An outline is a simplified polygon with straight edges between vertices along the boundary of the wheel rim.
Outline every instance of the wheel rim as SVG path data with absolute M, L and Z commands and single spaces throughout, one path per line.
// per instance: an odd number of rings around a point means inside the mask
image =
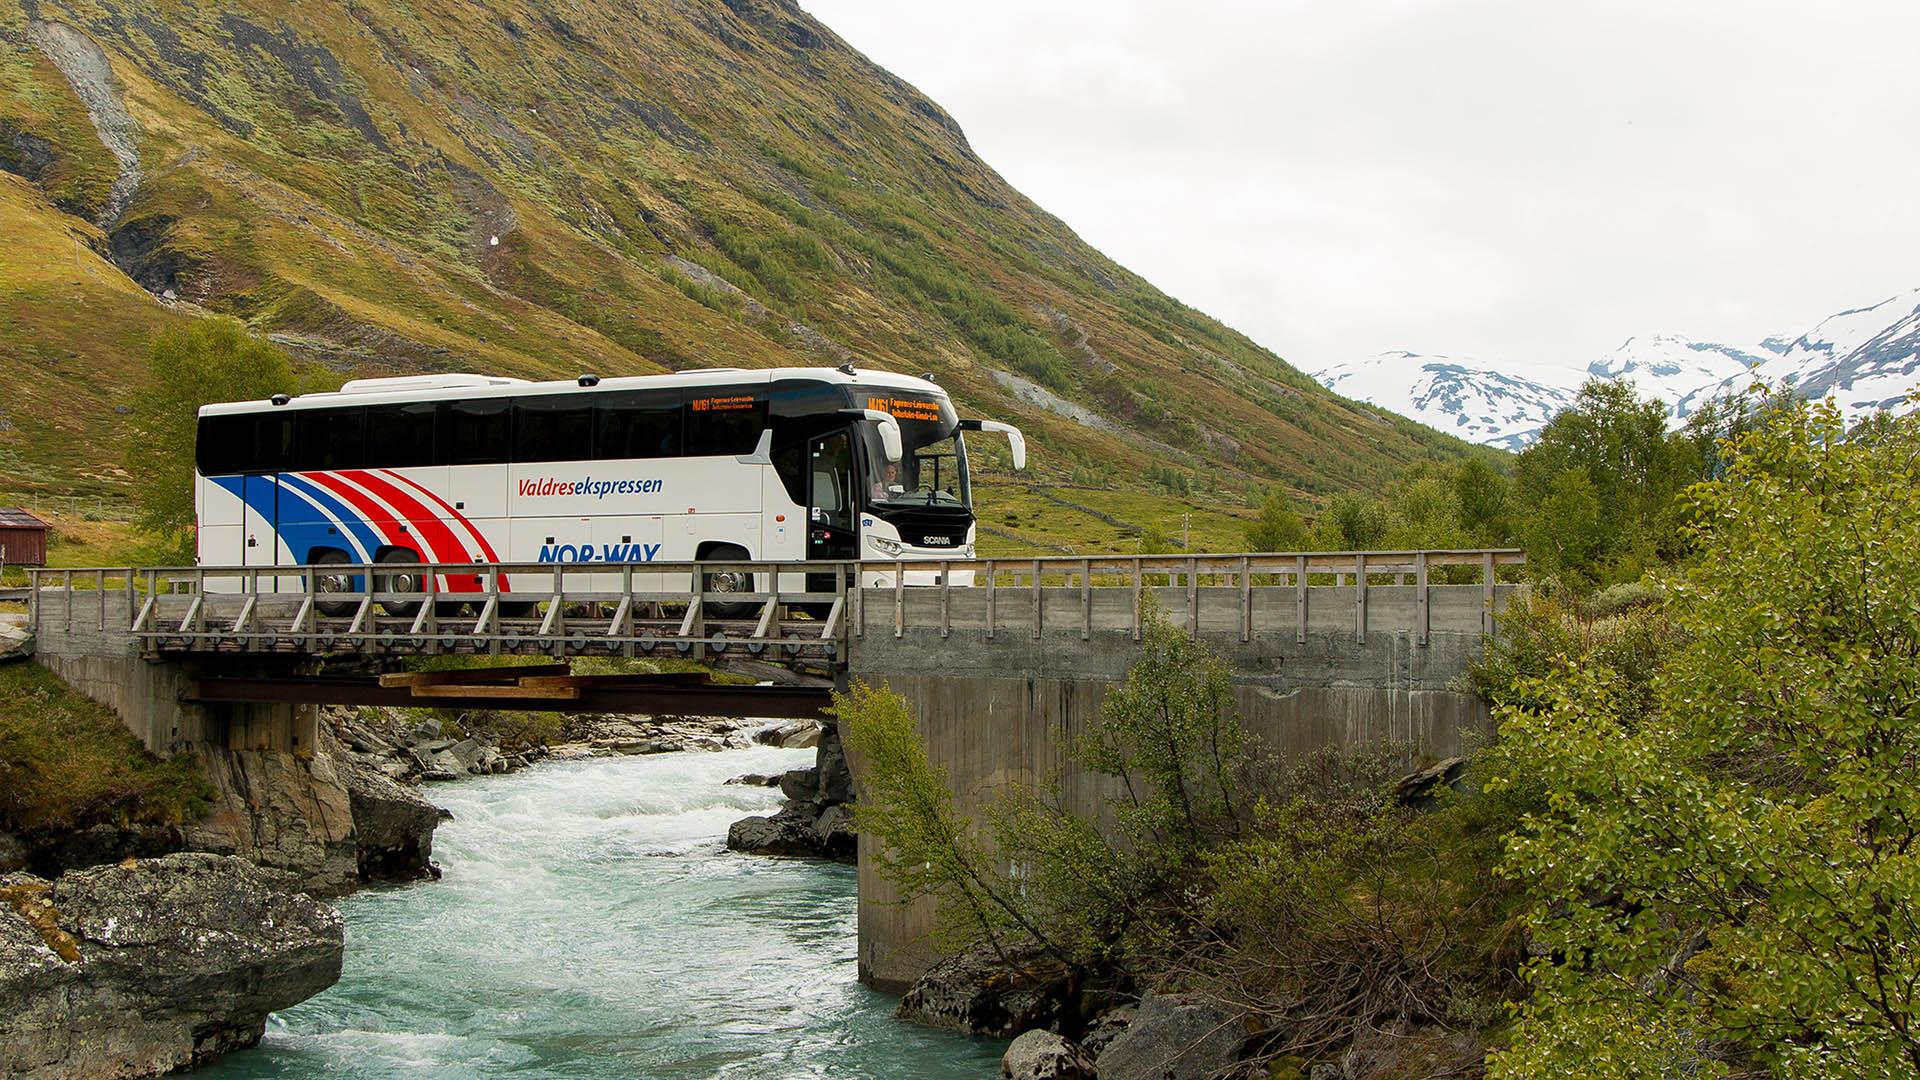
M 750 587 L 747 573 L 738 571 L 716 572 L 709 575 L 707 591 L 717 593 L 740 593 L 749 591 Z

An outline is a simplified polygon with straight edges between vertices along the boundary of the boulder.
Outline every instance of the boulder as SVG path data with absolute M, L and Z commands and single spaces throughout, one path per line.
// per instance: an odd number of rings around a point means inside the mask
M 1009 1038 L 1028 1029 L 1049 1027 L 1055 1024 L 1070 996 L 1070 980 L 1064 967 L 1032 946 L 1009 947 L 1003 954 L 983 945 L 943 958 L 916 981 L 903 998 L 896 1015 L 911 1022 L 997 1038 Z
M 817 768 L 809 767 L 787 771 L 780 777 L 779 786 L 783 795 L 790 800 L 801 801 L 811 800 L 816 797 L 819 786 L 819 774 Z
M 1087 1026 L 1080 1039 L 1080 1046 L 1088 1055 L 1096 1059 L 1105 1048 L 1124 1031 L 1138 1011 L 1138 1005 L 1127 1004 L 1100 1014 Z
M 0 662 L 23 659 L 32 656 L 36 647 L 36 640 L 33 634 L 24 627 L 0 624 Z
M 1015 1038 L 1003 1056 L 1001 1064 L 1002 1080 L 1093 1080 L 1095 1075 L 1092 1061 L 1079 1046 L 1055 1033 L 1043 1030 L 1030 1030 Z
M 240 858 L 202 853 L 181 853 L 72 872 L 51 883 L 19 874 L 0 879 L 0 1056 L 9 1077 L 38 1080 L 78 1076 L 124 1077 L 153 1075 L 203 1064 L 221 1054 L 258 1043 L 269 1013 L 298 1003 L 338 981 L 344 950 L 341 918 L 322 902 L 274 887 L 274 876 Z
M 356 842 L 358 872 L 362 880 L 413 880 L 440 876 L 431 859 L 433 833 L 439 822 L 450 815 L 380 771 L 360 765 L 347 769 L 347 783 Z
M 1396 1077 L 1466 1075 L 1485 1058 L 1486 1048 L 1478 1036 L 1471 1032 L 1451 1032 L 1435 1026 L 1413 1026 L 1397 1023 L 1391 1023 L 1381 1028 L 1368 1023 L 1359 1025 L 1340 1064 L 1340 1080 L 1385 1080 Z
M 812 829 L 814 840 L 820 854 L 837 861 L 852 863 L 857 859 L 857 835 L 853 826 L 853 814 L 851 808 L 844 804 L 828 806 L 814 822 Z
M 816 767 L 819 777 L 819 797 L 828 804 L 853 802 L 855 798 L 852 783 L 852 772 L 845 756 L 836 723 L 823 726 L 820 742 L 816 749 Z
M 1096 1063 L 1100 1080 L 1206 1080 L 1227 1070 L 1240 1060 L 1249 1030 L 1243 1015 L 1217 1002 L 1197 996 L 1149 994 L 1143 998 L 1133 1019 L 1099 1054 Z
M 28 848 L 18 837 L 10 833 L 0 832 L 0 874 L 6 874 L 25 869 L 28 856 Z
M 821 736 L 821 724 L 812 720 L 792 720 L 760 731 L 755 734 L 756 741 L 769 746 L 784 748 L 809 748 L 817 745 Z
M 801 818 L 784 814 L 771 817 L 751 816 L 735 822 L 729 828 L 727 843 L 729 849 L 747 854 L 765 856 L 808 857 L 818 853 L 811 823 Z
M 727 779 L 724 784 L 765 787 L 775 787 L 779 786 L 781 778 L 779 774 L 763 774 L 747 773 Z
M 1402 778 L 1395 784 L 1395 796 L 1400 804 L 1418 810 L 1430 810 L 1438 806 L 1442 789 L 1460 789 L 1465 780 L 1467 761 L 1464 757 L 1449 757 Z

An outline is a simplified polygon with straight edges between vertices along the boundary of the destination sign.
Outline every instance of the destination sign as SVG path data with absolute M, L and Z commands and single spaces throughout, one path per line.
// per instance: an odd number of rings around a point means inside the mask
M 901 420 L 936 422 L 941 421 L 940 408 L 938 402 L 910 399 L 869 396 L 866 408 L 886 412 Z

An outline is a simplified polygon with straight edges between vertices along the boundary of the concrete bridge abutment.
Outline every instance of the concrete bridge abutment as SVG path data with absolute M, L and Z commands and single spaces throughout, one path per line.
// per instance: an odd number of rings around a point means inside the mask
M 849 678 L 892 689 L 908 701 L 932 765 L 946 773 L 960 813 L 977 821 L 1005 793 L 1056 779 L 1067 808 L 1093 821 L 1111 820 L 1111 801 L 1121 793 L 1110 778 L 1084 773 L 1067 758 L 1065 743 L 1098 718 L 1103 697 L 1141 656 L 1123 591 L 1092 610 L 1078 588 L 1043 589 L 1037 625 L 1027 590 L 1003 590 L 994 608 L 1012 613 L 987 637 L 985 599 L 977 589 L 948 597 L 945 634 L 936 618 L 895 618 L 892 594 L 869 589 L 849 655 Z M 1481 585 L 1428 586 L 1423 613 L 1411 586 L 1368 587 L 1365 634 L 1357 633 L 1353 587 L 1315 586 L 1304 622 L 1290 588 L 1251 602 L 1237 589 L 1159 590 L 1158 603 L 1177 626 L 1198 614 L 1199 637 L 1231 665 L 1235 706 L 1257 752 L 1290 764 L 1321 750 L 1399 750 L 1413 763 L 1465 753 L 1492 734 L 1486 705 L 1457 685 L 1469 664 L 1482 653 L 1489 600 Z M 860 836 L 859 967 L 861 979 L 881 990 L 902 992 L 934 962 L 932 904 L 903 902 L 877 868 L 873 836 Z M 1246 616 L 1264 605 L 1283 606 L 1285 618 Z M 1512 586 L 1500 586 L 1490 604 L 1503 608 Z M 862 766 L 852 759 L 857 789 Z

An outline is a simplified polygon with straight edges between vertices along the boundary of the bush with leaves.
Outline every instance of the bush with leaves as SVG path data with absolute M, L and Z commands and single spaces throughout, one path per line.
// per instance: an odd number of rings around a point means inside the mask
M 1669 584 L 1664 607 L 1677 639 L 1644 693 L 1609 663 L 1562 662 L 1500 709 L 1502 759 L 1492 787 L 1534 789 L 1543 800 L 1509 842 L 1505 866 L 1532 896 L 1537 958 L 1526 970 L 1533 994 L 1518 1014 L 1510 1048 L 1492 1058 L 1493 1076 L 1920 1076 L 1920 786 L 1912 782 L 1920 751 L 1920 431 L 1911 419 L 1850 442 L 1835 407 L 1773 398 L 1761 423 L 1732 440 L 1725 475 L 1690 494 L 1695 557 Z
M 152 342 L 149 363 L 153 382 L 144 414 L 149 418 L 127 467 L 137 478 L 138 523 L 150 536 L 154 549 L 144 556 L 149 561 L 181 563 L 194 559 L 190 529 L 195 519 L 193 483 L 198 409 L 207 403 L 227 401 L 263 401 L 277 393 L 295 394 L 338 387 L 338 381 L 326 372 L 299 373 L 281 348 L 251 335 L 237 319 L 214 316 L 159 333 Z

